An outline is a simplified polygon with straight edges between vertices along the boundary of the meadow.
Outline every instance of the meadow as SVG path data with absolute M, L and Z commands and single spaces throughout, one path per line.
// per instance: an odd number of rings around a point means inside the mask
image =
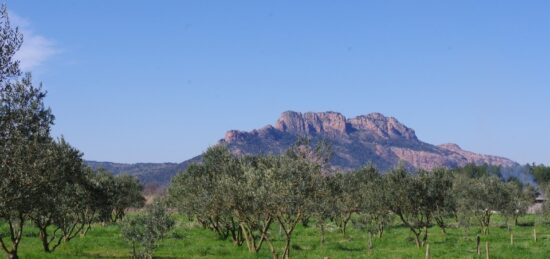
M 479 232 L 479 227 L 473 226 L 469 228 L 448 227 L 446 235 L 437 227 L 431 227 L 429 245 L 431 258 L 485 258 L 485 242 L 489 241 L 490 258 L 547 258 L 550 253 L 550 226 L 549 221 L 537 224 L 537 242 L 533 237 L 533 230 L 536 218 L 533 214 L 520 218 L 518 226 L 512 228 L 514 235 L 514 244 L 511 243 L 509 230 L 502 217 L 495 215 L 488 235 L 481 235 L 482 250 L 479 257 L 476 251 L 476 236 Z M 292 242 L 292 257 L 299 258 L 425 258 L 425 248 L 416 248 L 413 235 L 396 220 L 386 231 L 381 238 L 374 238 L 374 248 L 369 251 L 367 244 L 367 234 L 351 226 L 346 238 L 336 226 L 332 226 L 327 230 L 325 243 L 321 246 L 318 229 L 311 223 L 307 228 L 300 224 L 296 230 L 295 237 Z M 246 246 L 234 246 L 230 240 L 219 240 L 213 232 L 203 228 L 197 223 L 176 216 L 176 226 L 160 244 L 155 253 L 155 258 L 272 258 L 267 246 L 262 247 L 258 254 L 252 254 L 247 251 Z M 21 243 L 20 258 L 131 258 L 131 246 L 120 236 L 120 226 L 117 224 L 97 225 L 85 236 L 73 239 L 51 254 L 43 253 L 37 230 L 29 227 Z M 284 237 L 277 235 L 278 226 L 274 225 L 272 231 L 277 242 L 282 242 Z

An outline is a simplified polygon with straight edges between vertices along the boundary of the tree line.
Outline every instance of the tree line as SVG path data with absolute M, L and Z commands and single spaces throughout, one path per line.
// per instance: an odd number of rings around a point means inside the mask
M 484 234 L 488 234 L 491 217 L 496 213 L 501 214 L 512 227 L 534 201 L 536 193 L 535 188 L 515 180 L 505 181 L 501 178 L 497 167 L 470 165 L 457 169 L 441 169 L 412 171 L 402 167 L 398 167 L 383 174 L 371 165 L 351 172 L 345 172 L 329 169 L 330 146 L 322 141 L 314 147 L 306 140 L 297 143 L 282 155 L 235 156 L 227 147 L 220 145 L 211 147 L 203 155 L 203 163 L 192 165 L 185 171 L 174 177 L 167 191 L 170 205 L 189 218 L 198 221 L 202 226 L 215 232 L 219 238 L 231 240 L 236 246 L 245 245 L 250 253 L 256 253 L 265 245 L 275 258 L 289 258 L 292 246 L 293 232 L 297 225 L 313 223 L 318 230 L 320 242 L 324 243 L 324 232 L 328 223 L 332 222 L 339 228 L 344 237 L 350 224 L 367 232 L 369 236 L 368 248 L 372 248 L 372 239 L 382 237 L 385 229 L 394 218 L 408 228 L 414 237 L 416 246 L 421 247 L 428 243 L 430 227 L 439 226 L 444 233 L 451 220 L 466 228 L 476 224 Z M 285 242 L 280 243 L 274 242 L 274 229 L 278 226 Z

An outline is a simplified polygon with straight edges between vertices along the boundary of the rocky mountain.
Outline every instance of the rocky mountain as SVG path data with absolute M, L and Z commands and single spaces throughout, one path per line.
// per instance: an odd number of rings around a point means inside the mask
M 218 143 L 225 144 L 236 154 L 242 155 L 251 154 L 274 154 L 284 152 L 300 138 L 305 137 L 310 139 L 312 144 L 322 139 L 330 143 L 333 150 L 333 157 L 330 162 L 334 167 L 346 170 L 354 169 L 371 163 L 382 171 L 390 169 L 400 164 L 408 168 L 429 169 L 440 167 L 453 168 L 463 166 L 469 163 L 494 165 L 513 168 L 520 166 L 515 162 L 502 157 L 479 154 L 464 150 L 455 144 L 434 145 L 423 142 L 417 138 L 414 130 L 404 125 L 394 118 L 375 113 L 348 118 L 338 112 L 311 112 L 303 113 L 289 111 L 282 113 L 274 126 L 270 125 L 248 132 L 233 130 L 228 131 Z M 125 173 L 137 176 L 143 183 L 156 183 L 162 185 L 168 184 L 172 176 L 183 170 L 191 163 L 200 162 L 200 155 L 192 159 L 179 163 L 150 163 L 124 164 L 105 162 L 86 161 L 93 168 L 103 168 L 116 174 Z
M 288 111 L 283 113 L 274 126 L 269 125 L 257 130 L 246 132 L 234 130 L 228 131 L 220 142 L 228 145 L 232 151 L 238 154 L 278 153 L 287 149 L 300 137 L 306 137 L 315 142 L 321 139 L 327 140 L 332 146 L 334 153 L 331 164 L 336 167 L 344 169 L 353 169 L 371 163 L 381 170 L 386 170 L 394 167 L 399 164 L 410 168 L 431 169 L 439 167 L 446 167 L 450 168 L 463 166 L 469 163 L 482 164 L 486 163 L 506 167 L 517 166 L 516 162 L 497 156 L 483 155 L 463 150 L 457 144 L 445 144 L 437 146 L 423 142 L 417 138 L 414 130 L 404 125 L 394 118 L 385 116 L 379 113 L 373 113 L 352 118 L 347 118 L 341 114 L 336 112 L 303 113 Z

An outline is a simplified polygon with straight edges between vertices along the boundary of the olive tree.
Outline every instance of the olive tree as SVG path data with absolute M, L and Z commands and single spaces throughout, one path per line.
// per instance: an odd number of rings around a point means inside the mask
M 385 183 L 386 203 L 389 209 L 399 217 L 403 224 L 407 226 L 415 236 L 415 240 L 417 247 L 423 246 L 428 240 L 428 234 L 429 228 L 436 216 L 441 214 L 441 210 L 446 210 L 449 203 L 447 200 L 453 197 L 449 195 L 452 184 L 450 178 L 445 178 L 443 174 L 435 172 L 421 171 L 414 175 L 410 174 L 403 168 L 398 168 L 386 175 Z
M 273 169 L 273 157 L 267 157 L 259 156 L 257 157 L 247 157 L 241 159 L 242 170 L 241 174 L 236 174 L 225 182 L 224 191 L 227 195 L 227 203 L 233 212 L 235 219 L 239 221 L 240 230 L 239 232 L 246 243 L 249 251 L 256 253 L 260 250 L 264 242 L 270 238 L 270 227 L 274 221 L 272 210 L 272 197 L 273 191 L 265 180 L 266 173 Z
M 145 203 L 145 199 L 142 193 L 143 189 L 142 185 L 137 178 L 132 176 L 123 174 L 118 176 L 114 177 L 115 189 L 114 196 L 112 197 L 113 201 L 113 216 L 112 220 L 115 222 L 122 219 L 125 215 L 127 209 L 132 208 L 139 208 L 143 207 Z
M 227 202 L 228 194 L 224 192 L 224 186 L 229 186 L 223 182 L 232 175 L 237 175 L 241 170 L 239 162 L 229 151 L 226 146 L 219 145 L 209 148 L 203 155 L 203 163 L 191 165 L 184 171 L 173 178 L 168 191 L 171 204 L 177 208 L 181 213 L 197 220 L 206 228 L 210 229 L 216 233 L 220 239 L 226 239 L 230 236 L 238 244 L 240 226 Z
M 147 207 L 145 211 L 133 216 L 126 217 L 122 222 L 122 227 L 121 231 L 122 235 L 132 245 L 132 254 L 133 258 L 152 258 L 154 251 L 157 247 L 159 241 L 163 239 L 166 235 L 173 227 L 175 222 L 167 212 L 166 207 L 160 202 L 155 202 L 154 204 Z
M 501 180 L 500 178 L 493 176 L 483 176 L 479 178 L 469 178 L 465 176 L 458 176 L 453 186 L 457 201 L 457 209 L 460 214 L 469 214 L 479 223 L 482 233 L 488 234 L 491 217 L 495 211 L 505 211 L 509 206 L 512 196 L 511 192 Z
M 43 182 L 44 184 L 39 187 L 41 194 L 30 216 L 30 218 L 38 229 L 44 251 L 48 252 L 52 252 L 64 241 L 69 241 L 83 231 L 86 226 L 90 226 L 93 216 L 89 212 L 94 209 L 91 195 L 87 176 L 82 159 L 82 154 L 76 149 L 71 147 L 63 138 L 56 142 L 52 142 L 50 146 L 47 165 L 42 169 L 48 172 L 44 174 L 49 180 Z
M 91 188 L 92 188 L 93 202 L 94 206 L 97 210 L 98 216 L 98 220 L 104 223 L 111 222 L 115 222 L 123 218 L 127 210 L 131 208 L 140 208 L 144 206 L 145 200 L 142 193 L 143 188 L 136 177 L 123 174 L 115 176 L 103 169 L 99 169 L 89 175 Z
M 362 201 L 358 198 L 361 186 L 361 184 L 357 178 L 357 172 L 349 172 L 347 173 L 339 173 L 334 176 L 335 184 L 331 187 L 335 188 L 332 191 L 335 198 L 335 204 L 337 208 L 337 213 L 334 218 L 336 223 L 341 230 L 345 238 L 348 224 L 353 214 L 359 212 L 360 206 Z
M 339 214 L 338 207 L 336 204 L 337 194 L 336 196 L 335 191 L 339 188 L 336 187 L 338 183 L 336 179 L 335 175 L 327 175 L 319 179 L 320 180 L 316 190 L 311 197 L 312 201 L 311 215 L 315 221 L 315 226 L 318 228 L 320 236 L 320 244 L 324 246 L 325 238 L 325 233 L 327 229 L 329 222 L 335 218 Z
M 430 171 L 431 172 L 424 171 L 419 174 L 422 183 L 424 183 L 426 192 L 427 192 L 426 196 L 429 200 L 427 205 L 430 206 L 431 215 L 444 234 L 446 234 L 446 229 L 447 227 L 446 220 L 455 216 L 456 216 L 456 198 L 453 192 L 453 176 L 452 172 L 441 168 Z
M 259 251 L 264 243 L 268 244 L 273 256 L 286 258 L 290 256 L 291 241 L 296 225 L 315 214 L 315 205 L 319 198 L 319 188 L 322 184 L 323 175 L 322 162 L 327 159 L 315 160 L 320 152 L 326 153 L 326 147 L 318 147 L 314 149 L 302 143 L 297 143 L 283 155 L 261 156 L 246 156 L 238 157 L 232 154 L 226 146 L 219 145 L 209 148 L 203 155 L 202 163 L 191 165 L 183 172 L 174 177 L 168 189 L 169 200 L 171 205 L 190 218 L 198 220 L 203 226 L 216 232 L 222 240 L 231 237 L 235 245 L 246 243 L 249 251 L 255 253 Z M 284 247 L 276 248 L 270 229 L 274 223 L 280 226 L 285 238 Z
M 48 173 L 43 170 L 47 161 L 47 147 L 51 141 L 50 136 L 50 127 L 53 123 L 54 118 L 49 108 L 45 107 L 43 101 L 46 93 L 39 87 L 34 87 L 29 73 L 21 79 L 15 82 L 7 82 L 0 86 L 0 194 L 0 218 L 7 222 L 9 229 L 8 234 L 2 233 L 0 237 L 0 245 L 10 258 L 17 258 L 17 252 L 25 223 L 29 216 L 35 209 L 41 195 L 41 187 L 48 184 L 49 180 L 43 173 Z M 0 34 L 5 33 L 7 16 L 4 6 L 2 13 L 2 19 L 4 23 L 0 29 Z M 0 60 L 5 61 L 4 53 L 0 53 Z M 1 69 L 6 64 L 0 64 Z M 0 75 L 1 80 L 6 75 Z M 10 42 L 3 42 L 4 45 Z M 5 236 L 10 236 L 6 240 Z
M 2 5 L 0 9 L 0 155 L 0 220 L 4 221 L 9 227 L 8 233 L 0 233 L 0 247 L 11 258 L 19 258 L 17 253 L 25 222 L 34 205 L 29 200 L 35 197 L 36 191 L 33 186 L 40 161 L 41 146 L 48 141 L 50 126 L 53 122 L 53 116 L 49 109 L 45 108 L 43 104 L 44 92 L 38 87 L 33 86 L 30 75 L 20 79 L 21 72 L 19 68 L 19 61 L 14 59 L 14 55 L 21 47 L 24 38 L 17 29 L 11 26 L 6 5 Z
M 531 185 L 525 185 L 517 180 L 512 180 L 505 183 L 504 189 L 509 193 L 509 198 L 507 203 L 503 205 L 500 211 L 504 217 L 509 231 L 512 231 L 513 227 L 517 226 L 519 217 L 526 214 L 529 206 L 533 204 L 536 197 L 536 193 L 534 189 Z
M 385 201 L 385 194 L 382 187 L 383 183 L 382 178 L 375 168 L 371 166 L 367 166 L 355 172 L 357 182 L 360 187 L 357 195 L 357 199 L 360 200 L 358 215 L 353 221 L 353 225 L 359 229 L 367 232 L 369 237 L 367 247 L 372 250 L 373 244 L 372 240 L 374 235 L 378 235 L 379 239 L 382 235 L 385 228 L 389 223 L 390 219 L 390 213 Z
M 320 165 L 308 159 L 309 149 L 306 147 L 298 145 L 288 150 L 286 154 L 276 157 L 274 164 L 274 169 L 266 172 L 266 177 L 265 181 L 270 185 L 269 189 L 273 190 L 272 201 L 273 208 L 271 213 L 279 224 L 283 231 L 285 240 L 282 253 L 275 248 L 273 242 L 268 240 L 272 254 L 275 258 L 281 257 L 286 258 L 290 257 L 291 242 L 293 234 L 297 224 L 304 218 L 310 216 L 313 209 L 313 198 L 322 177 Z

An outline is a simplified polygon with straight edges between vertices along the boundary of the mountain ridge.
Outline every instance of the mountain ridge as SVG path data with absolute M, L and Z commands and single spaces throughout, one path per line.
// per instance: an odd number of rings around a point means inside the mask
M 480 154 L 462 149 L 459 145 L 452 143 L 433 145 L 419 140 L 414 130 L 399 122 L 396 118 L 378 113 L 371 113 L 349 118 L 335 111 L 302 113 L 293 111 L 286 111 L 277 119 L 274 125 L 267 125 L 261 128 L 249 131 L 229 130 L 217 143 L 226 145 L 234 153 L 238 155 L 267 154 L 276 154 L 284 152 L 300 138 L 309 138 L 313 144 L 323 139 L 331 144 L 333 151 L 333 156 L 330 162 L 333 167 L 343 170 L 352 170 L 371 163 L 383 172 L 400 164 L 411 169 L 424 169 L 428 170 L 440 167 L 453 168 L 460 167 L 470 163 L 477 164 L 487 164 L 505 167 L 518 167 L 518 163 L 504 157 Z M 189 164 L 201 161 L 201 155 L 180 163 L 140 163 L 132 164 L 86 161 L 93 168 L 103 168 L 116 174 L 125 173 L 135 175 L 143 182 L 153 182 L 166 186 L 172 176 L 186 168 Z
M 331 163 L 336 166 L 343 169 L 355 169 L 368 163 L 372 163 L 381 170 L 387 170 L 401 163 L 410 168 L 430 170 L 439 167 L 459 167 L 470 163 L 481 164 L 485 163 L 504 167 L 517 166 L 516 162 L 503 157 L 479 154 L 461 149 L 457 144 L 445 144 L 436 146 L 419 140 L 414 130 L 406 126 L 393 117 L 387 117 L 380 113 L 373 113 L 357 116 L 349 119 L 340 113 L 334 112 L 309 112 L 303 113 L 291 111 L 287 111 L 282 113 L 274 126 L 270 125 L 249 132 L 234 130 L 228 131 L 220 142 L 227 144 L 232 151 L 238 154 L 279 153 L 287 149 L 300 137 L 305 137 L 314 140 L 326 139 L 332 144 L 334 151 L 334 157 Z

